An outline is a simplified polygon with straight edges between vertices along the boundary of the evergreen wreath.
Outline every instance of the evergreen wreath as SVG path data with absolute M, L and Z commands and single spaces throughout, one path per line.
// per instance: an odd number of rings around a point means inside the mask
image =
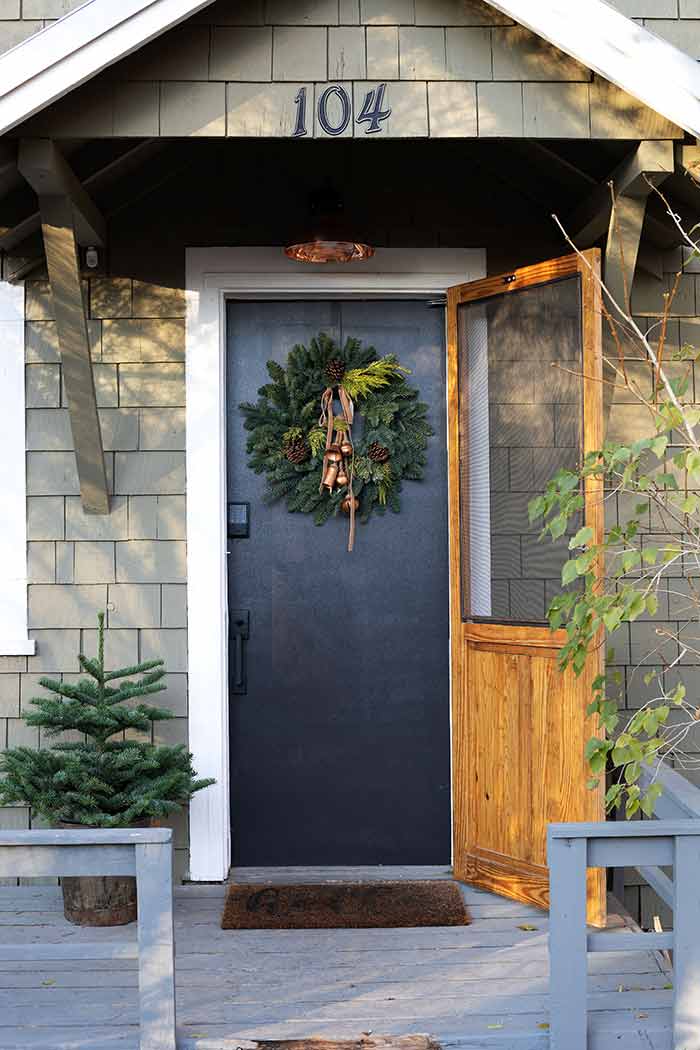
M 271 360 L 266 363 L 271 382 L 260 388 L 258 404 L 247 402 L 240 404 L 250 436 L 247 443 L 250 469 L 267 476 L 267 503 L 285 499 L 288 511 L 313 514 L 317 526 L 346 509 L 351 487 L 357 502 L 357 515 L 365 524 L 374 512 L 400 511 L 402 481 L 423 479 L 428 439 L 435 432 L 427 420 L 428 405 L 418 399 L 418 391 L 405 380 L 409 373 L 392 354 L 380 358 L 375 349 L 349 337 L 342 348 L 324 332 L 305 345 L 296 345 L 289 353 L 285 367 Z M 361 435 L 354 438 L 347 483 L 330 488 L 321 485 L 327 454 L 327 427 L 318 420 L 323 393 L 330 388 L 334 399 L 344 393 L 364 420 Z M 333 418 L 333 430 L 340 436 L 349 429 L 347 420 L 342 414 Z

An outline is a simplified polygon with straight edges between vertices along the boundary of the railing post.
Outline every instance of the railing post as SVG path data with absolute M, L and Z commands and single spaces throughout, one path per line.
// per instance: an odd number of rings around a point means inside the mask
M 140 1050 L 176 1050 L 175 982 L 174 973 L 174 939 L 172 909 L 172 859 L 169 843 L 144 843 L 135 846 L 138 902 L 139 979 L 141 1038 Z
M 674 862 L 674 986 L 673 1047 L 679 1050 L 700 1050 L 700 826 L 698 835 L 677 835 L 675 839 Z
M 587 917 L 586 904 L 587 844 L 585 838 L 571 839 L 550 837 L 548 847 L 548 861 L 550 869 L 550 920 L 549 941 L 550 963 L 550 1022 L 551 1050 L 587 1050 Z

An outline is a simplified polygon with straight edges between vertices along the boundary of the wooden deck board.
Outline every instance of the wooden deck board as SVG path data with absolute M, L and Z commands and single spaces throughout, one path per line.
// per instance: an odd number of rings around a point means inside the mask
M 430 1032 L 449 1050 L 516 1047 L 520 1050 L 548 1050 L 548 992 L 547 917 L 544 912 L 468 888 L 463 891 L 474 921 L 468 927 L 402 930 L 220 931 L 224 886 L 185 886 L 176 895 L 179 1050 L 232 1050 L 250 1040 L 310 1036 L 349 1037 L 370 1031 L 389 1034 Z M 134 961 L 4 962 L 0 958 L 0 1050 L 136 1050 L 138 1044 L 136 967 Z M 590 1050 L 670 1050 L 670 978 L 656 953 L 603 953 L 589 957 Z M 132 942 L 136 929 L 86 930 L 72 927 L 63 919 L 60 892 L 54 887 L 0 887 L 0 941 L 5 944 Z M 442 869 L 388 869 L 380 869 L 380 878 L 448 877 Z M 337 869 L 322 874 L 329 880 L 377 877 L 376 869 Z M 274 873 L 278 882 L 318 879 L 296 868 Z M 251 870 L 235 873 L 238 881 L 266 881 L 269 872 Z

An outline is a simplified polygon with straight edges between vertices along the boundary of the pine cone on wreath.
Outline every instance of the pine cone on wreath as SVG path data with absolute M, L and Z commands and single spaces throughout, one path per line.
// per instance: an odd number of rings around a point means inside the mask
M 340 383 L 344 376 L 346 369 L 345 362 L 339 358 L 330 358 L 325 367 L 325 375 L 331 383 Z
M 296 438 L 287 442 L 283 447 L 283 452 L 288 461 L 294 464 L 300 464 L 306 461 L 310 455 L 310 448 L 304 438 Z
M 384 463 L 388 461 L 390 457 L 390 452 L 386 447 L 375 441 L 369 446 L 367 454 L 370 459 L 377 463 Z

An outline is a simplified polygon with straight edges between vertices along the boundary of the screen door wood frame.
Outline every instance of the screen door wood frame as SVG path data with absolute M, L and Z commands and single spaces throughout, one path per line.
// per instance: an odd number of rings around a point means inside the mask
M 453 849 L 455 876 L 508 896 L 546 906 L 548 902 L 548 875 L 544 853 L 546 826 L 543 801 L 541 819 L 523 833 L 538 837 L 538 864 L 526 864 L 480 845 L 479 836 L 485 817 L 476 810 L 474 777 L 476 750 L 491 746 L 472 683 L 479 678 L 469 673 L 483 654 L 530 658 L 540 678 L 545 672 L 547 696 L 558 690 L 562 708 L 557 725 L 543 724 L 543 734 L 561 735 L 564 746 L 572 750 L 563 761 L 573 773 L 567 798 L 555 820 L 604 820 L 603 788 L 590 792 L 585 785 L 584 742 L 597 728 L 585 715 L 592 680 L 603 668 L 604 644 L 590 654 L 582 676 L 551 672 L 567 635 L 562 631 L 550 632 L 549 627 L 463 620 L 461 588 L 468 584 L 468 572 L 463 572 L 462 557 L 469 544 L 462 541 L 464 503 L 461 498 L 461 486 L 468 483 L 468 450 L 460 445 L 460 393 L 464 399 L 464 375 L 460 381 L 458 307 L 579 275 L 580 280 L 582 376 L 582 453 L 603 446 L 602 317 L 600 290 L 600 251 L 593 249 L 448 289 L 447 329 L 448 437 L 449 493 L 453 759 Z M 604 523 L 601 483 L 591 479 L 585 486 L 585 522 L 594 529 L 594 542 L 602 542 Z M 590 871 L 589 876 L 589 921 L 601 925 L 605 914 L 605 889 L 602 872 Z M 532 749 L 531 768 L 538 763 L 537 740 L 522 740 L 523 750 Z M 543 770 L 542 783 L 536 787 L 547 797 L 547 770 Z M 508 764 L 508 756 L 493 755 L 493 761 Z M 547 672 L 541 671 L 547 657 Z M 504 767 L 503 779 L 511 773 Z

